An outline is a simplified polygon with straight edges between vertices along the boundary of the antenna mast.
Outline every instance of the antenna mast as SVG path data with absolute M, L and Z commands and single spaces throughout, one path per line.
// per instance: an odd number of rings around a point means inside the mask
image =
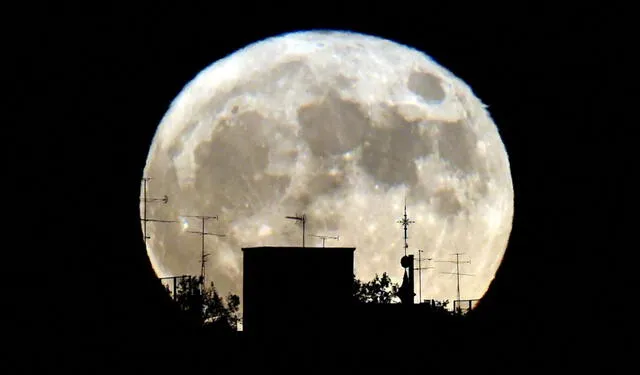
M 334 236 L 318 235 L 310 234 L 310 236 L 311 236 L 323 239 L 322 240 L 322 246 L 324 249 L 325 245 L 325 240 L 328 239 L 334 239 L 339 241 L 339 236 Z
M 459 264 L 462 263 L 472 263 L 469 261 L 460 261 L 459 259 L 459 255 L 465 254 L 463 253 L 453 253 L 456 257 L 455 261 L 451 260 L 447 261 L 436 261 L 438 262 L 442 262 L 455 263 L 456 265 L 456 272 L 442 272 L 440 273 L 449 274 L 455 274 L 457 277 L 457 300 L 459 304 L 460 302 L 460 276 L 475 276 L 471 274 L 461 273 L 459 269 Z
M 409 220 L 408 216 L 407 215 L 406 198 L 405 197 L 404 214 L 404 215 L 402 219 L 397 222 L 403 226 L 404 230 L 404 253 L 406 257 L 408 246 L 408 241 L 407 243 L 408 238 L 407 234 L 408 226 L 413 223 L 415 223 L 415 221 Z
M 301 216 L 286 216 L 287 219 L 290 219 L 300 221 L 302 222 L 302 227 L 303 231 L 302 236 L 302 246 L 304 249 L 305 245 L 305 229 L 306 221 L 306 217 L 304 214 Z
M 215 236 L 222 237 L 226 236 L 224 234 L 208 233 L 205 229 L 205 221 L 209 219 L 213 219 L 218 220 L 218 216 L 191 215 L 185 215 L 185 217 L 190 217 L 197 218 L 201 219 L 201 231 L 188 231 L 186 232 L 200 234 L 201 238 L 201 270 L 200 275 L 202 282 L 203 287 L 205 284 L 205 268 L 206 258 L 209 254 L 205 252 L 205 241 L 204 239 L 206 235 L 210 235 Z
M 147 233 L 147 222 L 155 222 L 174 223 L 178 221 L 173 220 L 169 220 L 149 219 L 147 216 L 147 202 L 157 202 L 159 201 L 165 204 L 169 203 L 168 202 L 168 197 L 169 196 L 165 195 L 161 198 L 151 198 L 147 196 L 147 185 L 148 181 L 152 179 L 151 177 L 143 177 L 142 179 L 144 183 L 143 193 L 143 197 L 141 199 L 143 203 L 143 218 L 140 220 L 143 221 L 143 234 L 145 246 L 146 249 L 147 238 L 148 240 L 150 237 Z
M 418 250 L 418 255 L 419 253 L 418 260 L 418 268 L 414 268 L 414 270 L 418 270 L 419 274 L 419 303 L 422 303 L 421 290 L 422 285 L 422 281 L 421 276 L 422 270 L 432 269 L 435 268 L 430 266 L 424 267 L 421 266 L 421 255 L 424 251 L 422 250 Z M 432 258 L 426 258 L 428 262 L 429 261 L 433 259 Z

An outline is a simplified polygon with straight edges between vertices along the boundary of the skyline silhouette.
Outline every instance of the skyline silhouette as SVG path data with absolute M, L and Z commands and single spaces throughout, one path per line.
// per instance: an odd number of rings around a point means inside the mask
M 621 68 L 625 33 L 618 33 L 619 14 L 595 8 L 533 9 L 506 17 L 499 10 L 477 9 L 459 13 L 459 5 L 434 5 L 429 13 L 371 5 L 364 9 L 320 10 L 291 17 L 268 11 L 271 5 L 253 9 L 268 16 L 252 22 L 245 19 L 231 26 L 212 20 L 212 16 L 238 20 L 240 9 L 226 11 L 213 7 L 171 9 L 163 7 L 102 10 L 92 18 L 71 16 L 64 7 L 50 6 L 30 11 L 26 28 L 10 32 L 10 69 L 7 74 L 12 95 L 7 107 L 17 119 L 9 134 L 10 174 L 5 183 L 19 194 L 8 196 L 7 218 L 14 227 L 6 235 L 19 243 L 5 246 L 10 318 L 5 321 L 13 371 L 86 370 L 172 370 L 265 367 L 290 369 L 286 361 L 296 362 L 298 368 L 341 368 L 341 359 L 356 368 L 419 371 L 425 362 L 435 371 L 451 371 L 466 366 L 472 369 L 610 369 L 630 358 L 632 333 L 619 316 L 621 296 L 630 297 L 630 273 L 620 274 L 619 264 L 631 247 L 622 238 L 630 221 L 616 210 L 628 208 L 630 150 L 617 143 L 630 124 L 613 118 L 628 109 L 612 104 L 621 95 L 614 83 L 628 86 L 624 77 L 615 80 L 611 74 Z M 217 341 L 186 324 L 152 268 L 141 233 L 140 209 L 140 180 L 150 145 L 158 123 L 181 88 L 203 67 L 254 41 L 283 32 L 314 28 L 346 29 L 390 38 L 424 51 L 467 82 L 490 109 L 508 153 L 515 192 L 513 225 L 505 256 L 481 302 L 460 322 L 443 322 L 435 318 L 420 328 L 404 326 L 390 305 L 381 305 L 362 325 L 392 327 L 384 332 L 362 329 L 353 341 L 334 337 L 335 351 L 323 341 L 313 342 L 313 350 L 294 346 L 290 351 L 250 344 L 241 352 L 242 339 L 232 336 Z M 405 348 L 405 341 L 420 338 L 420 346 Z M 159 187 L 150 197 L 163 199 L 165 193 Z M 348 246 L 341 238 L 330 246 Z M 160 221 L 177 219 L 149 216 Z
M 185 231 L 189 233 L 199 234 L 201 238 L 200 249 L 198 257 L 200 265 L 200 277 L 205 279 L 205 265 L 210 251 L 216 251 L 215 245 L 205 245 L 205 235 L 224 237 L 224 234 L 207 232 L 205 222 L 212 219 L 218 221 L 219 216 L 195 215 L 179 215 L 178 220 L 160 220 L 147 218 L 147 203 L 157 201 L 168 204 L 168 198 L 166 194 L 161 198 L 150 198 L 147 193 L 147 183 L 150 178 L 143 176 L 143 195 L 140 199 L 142 206 L 141 210 L 142 234 L 147 248 L 146 240 L 150 238 L 146 233 L 146 222 L 176 223 L 181 224 L 184 232 L 189 226 L 185 218 L 197 218 L 201 220 L 201 227 L 199 231 Z M 425 262 L 448 263 L 456 264 L 456 272 L 445 272 L 446 268 L 440 269 L 438 273 L 456 275 L 456 287 L 457 293 L 455 298 L 446 298 L 453 302 L 450 307 L 454 312 L 463 300 L 469 310 L 483 296 L 479 295 L 469 298 L 462 299 L 460 295 L 460 275 L 467 276 L 474 276 L 459 271 L 459 263 L 470 263 L 470 260 L 459 261 L 458 256 L 463 253 L 450 253 L 456 256 L 456 261 L 430 258 L 426 258 Z M 411 275 L 414 290 L 420 290 L 419 294 L 414 293 L 414 303 L 423 303 L 422 294 L 422 270 L 433 269 L 437 267 L 421 267 L 421 254 L 425 251 L 417 249 L 418 256 L 417 261 L 417 268 L 411 265 L 412 271 L 417 270 L 419 275 L 417 279 Z M 189 275 L 185 267 L 174 269 L 173 273 L 154 269 L 157 276 L 160 280 L 168 280 L 166 286 L 174 291 L 176 280 Z M 305 230 L 307 215 L 303 214 L 294 216 L 286 216 L 285 219 L 295 220 L 302 225 L 302 247 L 305 247 L 305 238 L 310 237 L 320 238 L 322 242 L 321 248 L 325 248 L 326 239 L 339 240 L 339 236 L 325 236 L 313 234 L 306 234 Z M 399 231 L 404 233 L 404 255 L 415 255 L 406 253 L 409 248 L 408 242 L 408 226 L 417 223 L 407 215 L 406 201 L 405 199 L 404 216 L 395 223 L 401 224 Z M 242 282 L 239 282 L 230 293 L 236 293 L 242 290 Z M 158 260 L 154 260 L 153 249 L 147 250 L 152 262 L 158 264 Z M 432 301 L 440 298 L 431 295 L 427 300 Z M 428 281 L 433 282 L 436 277 L 432 276 Z M 391 269 L 383 272 L 388 273 L 395 267 L 391 267 Z M 192 271 L 191 277 L 197 277 Z M 181 247 L 188 246 L 185 242 Z M 319 246 L 309 246 L 314 249 Z M 336 247 L 327 247 L 328 250 Z M 257 242 L 256 246 L 262 245 Z M 358 273 L 354 268 L 353 272 Z M 245 272 L 243 267 L 241 272 Z M 393 249 L 389 250 L 393 253 Z

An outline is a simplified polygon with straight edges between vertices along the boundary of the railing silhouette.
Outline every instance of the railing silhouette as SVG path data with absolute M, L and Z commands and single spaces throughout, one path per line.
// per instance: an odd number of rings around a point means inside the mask
M 468 300 L 454 300 L 453 303 L 453 311 L 463 315 L 466 314 L 475 307 L 479 299 L 472 299 Z
M 177 276 L 172 276 L 159 278 L 161 282 L 169 294 L 171 298 L 175 300 L 176 296 L 175 294 L 177 290 L 181 283 L 181 281 L 192 276 L 188 275 L 181 275 Z

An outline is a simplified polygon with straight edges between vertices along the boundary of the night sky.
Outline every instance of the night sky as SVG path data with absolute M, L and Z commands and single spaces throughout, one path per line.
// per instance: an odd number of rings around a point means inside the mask
M 4 182 L 17 194 L 4 195 L 9 204 L 4 218 L 17 226 L 6 234 L 13 244 L 2 251 L 18 257 L 5 265 L 11 282 L 4 281 L 18 307 L 15 321 L 5 321 L 15 329 L 19 346 L 49 349 L 61 334 L 73 338 L 71 346 L 88 348 L 108 342 L 140 342 L 156 333 L 164 318 L 158 307 L 162 303 L 141 238 L 138 203 L 142 172 L 155 130 L 170 103 L 187 82 L 209 64 L 253 42 L 286 32 L 304 29 L 342 29 L 383 37 L 422 50 L 467 83 L 488 107 L 509 154 L 515 194 L 514 226 L 504 261 L 488 293 L 483 313 L 503 315 L 521 314 L 523 320 L 540 320 L 550 338 L 562 328 L 579 337 L 609 333 L 609 328 L 596 328 L 593 322 L 618 303 L 603 303 L 625 288 L 611 282 L 625 254 L 617 248 L 624 220 L 612 211 L 628 200 L 626 177 L 631 163 L 617 143 L 625 127 L 615 125 L 616 92 L 611 75 L 618 71 L 624 44 L 615 27 L 620 12 L 597 9 L 522 8 L 461 11 L 462 5 L 441 6 L 426 4 L 422 10 L 390 3 L 385 6 L 365 6 L 361 10 L 345 9 L 342 2 L 291 4 L 278 11 L 265 4 L 257 8 L 247 5 L 230 8 L 209 7 L 177 8 L 155 4 L 137 8 L 81 9 L 53 6 L 21 12 L 26 22 L 14 29 L 3 26 L 10 53 L 6 54 L 9 101 L 7 105 L 19 136 L 5 139 L 10 175 Z M 98 314 L 85 314 L 86 309 L 97 309 Z M 34 343 L 28 337 L 43 337 Z

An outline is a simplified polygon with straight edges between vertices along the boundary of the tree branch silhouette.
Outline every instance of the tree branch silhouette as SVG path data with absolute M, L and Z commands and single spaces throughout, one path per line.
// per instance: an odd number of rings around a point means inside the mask
M 239 296 L 231 293 L 226 297 L 226 302 L 218 293 L 212 281 L 209 286 L 204 286 L 203 277 L 189 276 L 182 279 L 179 284 L 175 293 L 175 300 L 181 311 L 183 311 L 188 321 L 204 328 L 212 328 L 224 330 L 236 331 L 240 320 L 238 315 L 240 302 Z

